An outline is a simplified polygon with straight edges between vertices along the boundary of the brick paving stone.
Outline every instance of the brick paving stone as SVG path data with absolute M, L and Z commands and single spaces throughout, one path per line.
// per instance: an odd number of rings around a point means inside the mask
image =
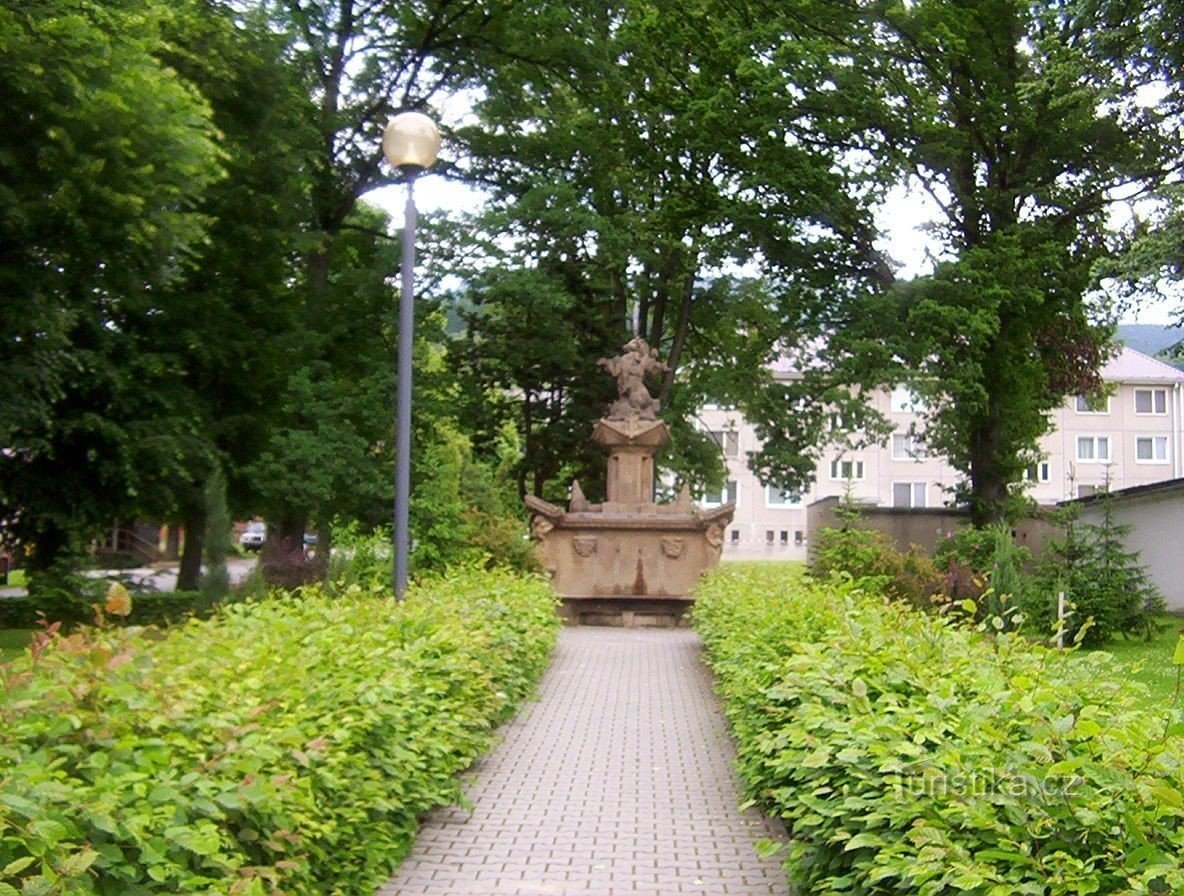
M 681 894 L 704 896 L 783 896 L 789 889 L 777 858 L 761 859 L 754 850 L 757 840 L 785 838 L 783 828 L 752 810 L 740 812 L 733 749 L 694 631 L 684 629 L 625 629 L 580 627 L 563 629 L 554 658 L 541 683 L 539 696 L 500 730 L 501 742 L 468 773 L 464 787 L 473 810 L 445 807 L 427 816 L 410 856 L 376 896 L 631 896 Z

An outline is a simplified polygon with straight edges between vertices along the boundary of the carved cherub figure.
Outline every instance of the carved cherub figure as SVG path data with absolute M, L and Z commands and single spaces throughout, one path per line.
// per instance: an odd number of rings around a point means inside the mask
M 642 420 L 656 420 L 661 405 L 650 393 L 644 382 L 645 375 L 667 373 L 668 366 L 658 359 L 656 350 L 652 348 L 640 337 L 635 337 L 625 345 L 623 354 L 613 358 L 603 358 L 598 361 L 598 365 L 616 378 L 619 398 L 610 408 L 607 419 L 624 420 L 634 416 Z

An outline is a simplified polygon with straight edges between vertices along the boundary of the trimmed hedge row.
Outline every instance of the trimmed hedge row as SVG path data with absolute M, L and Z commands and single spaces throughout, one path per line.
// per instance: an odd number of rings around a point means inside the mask
M 130 629 L 88 630 L 55 639 L 28 658 L 0 668 L 6 688 L 0 707 L 0 894 L 236 894 L 372 894 L 410 847 L 422 812 L 459 798 L 457 775 L 490 745 L 491 728 L 530 692 L 545 666 L 559 626 L 545 581 L 471 569 L 413 588 L 404 604 L 354 593 L 330 599 L 316 591 L 225 607 L 212 620 L 192 620 L 154 639 Z
M 90 601 L 74 597 L 21 597 L 0 598 L 0 628 L 32 629 L 40 627 L 43 620 L 49 622 L 60 621 L 68 625 L 94 623 L 95 614 Z M 202 616 L 209 615 L 215 606 L 208 596 L 196 591 L 188 592 L 135 593 L 132 613 L 126 618 L 113 618 L 108 621 L 122 625 L 160 625 L 178 622 L 191 615 Z M 96 589 L 96 601 L 101 604 L 101 592 Z
M 785 822 L 791 840 L 785 865 L 792 883 L 810 894 L 1011 894 L 1184 893 L 1184 771 L 1180 713 L 1155 716 L 1137 709 L 1107 656 L 1067 656 L 1008 634 L 987 635 L 842 583 L 787 582 L 779 569 L 723 569 L 702 583 L 693 612 L 738 742 L 740 771 L 751 799 Z

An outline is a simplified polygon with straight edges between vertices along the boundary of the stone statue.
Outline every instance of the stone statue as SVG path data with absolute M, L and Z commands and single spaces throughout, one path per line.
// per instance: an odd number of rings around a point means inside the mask
M 623 354 L 613 358 L 602 358 L 596 364 L 616 378 L 619 397 L 611 406 L 606 416 L 607 420 L 625 420 L 633 417 L 648 421 L 656 420 L 661 405 L 650 393 L 644 382 L 645 375 L 667 373 L 668 366 L 658 359 L 656 350 L 652 348 L 640 337 L 635 337 L 625 345 Z

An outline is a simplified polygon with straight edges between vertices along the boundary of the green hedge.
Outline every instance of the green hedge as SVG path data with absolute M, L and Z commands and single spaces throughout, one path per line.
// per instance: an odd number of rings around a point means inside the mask
M 61 621 L 68 626 L 95 622 L 95 613 L 91 602 L 86 599 L 66 596 L 40 597 L 21 596 L 0 599 L 0 628 L 13 628 L 26 629 L 40 627 L 43 619 L 47 622 Z M 178 622 L 191 615 L 209 615 L 214 609 L 209 597 L 199 592 L 134 592 L 133 612 L 125 619 L 113 617 L 109 620 L 114 623 L 140 626 L 157 625 Z M 103 604 L 97 588 L 95 602 Z
M 0 669 L 5 679 L 0 748 L 0 871 L 0 894 L 244 894 L 372 894 L 410 847 L 422 812 L 459 798 L 457 774 L 490 745 L 491 728 L 530 692 L 546 664 L 558 628 L 550 590 L 541 580 L 475 570 L 459 572 L 412 589 L 404 605 L 355 593 L 330 599 L 315 591 L 223 608 L 212 620 L 193 620 L 150 639 L 132 629 L 86 630 L 54 641 L 36 655 Z
M 1134 709 L 1129 687 L 1105 656 L 1065 656 L 1010 634 L 986 635 L 839 583 L 786 582 L 773 571 L 723 569 L 703 583 L 693 612 L 738 741 L 740 771 L 752 799 L 785 822 L 791 839 L 785 868 L 803 894 L 1011 894 L 1184 893 L 1184 773 L 1180 713 L 1150 714 Z

